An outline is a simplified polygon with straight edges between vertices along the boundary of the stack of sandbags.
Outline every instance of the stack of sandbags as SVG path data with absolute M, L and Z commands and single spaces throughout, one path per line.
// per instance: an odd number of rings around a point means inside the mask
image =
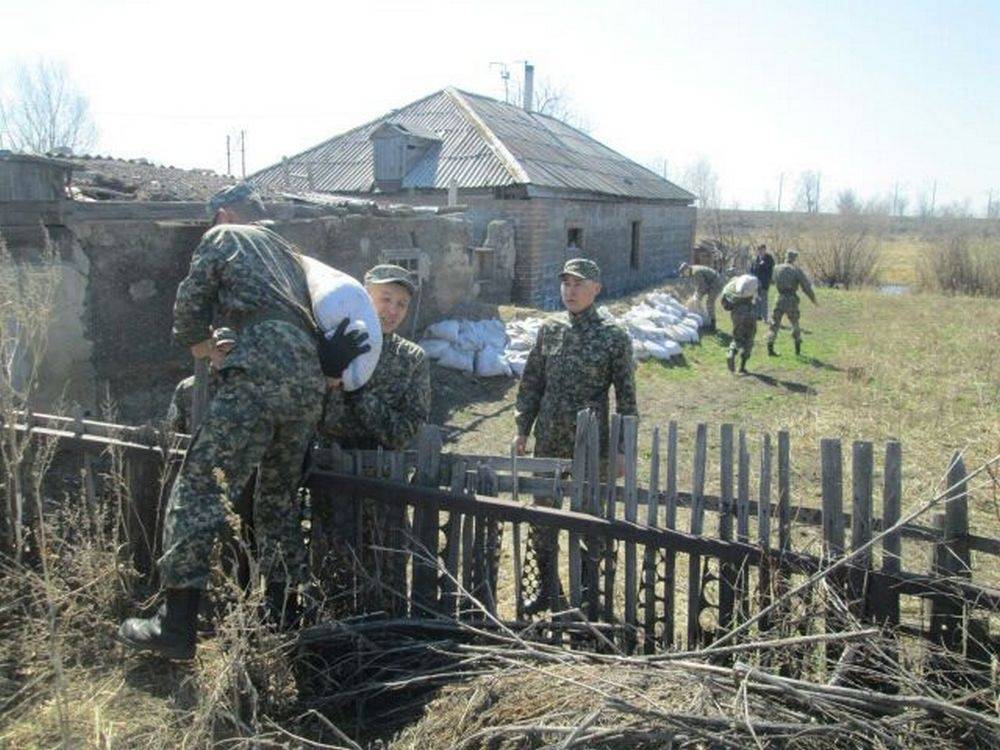
M 504 355 L 507 344 L 507 337 L 503 323 L 497 319 L 479 321 L 459 320 L 444 320 L 433 324 L 426 329 L 424 337 L 419 343 L 429 357 L 443 367 L 473 373 L 485 377 L 501 376 L 510 377 L 512 373 Z

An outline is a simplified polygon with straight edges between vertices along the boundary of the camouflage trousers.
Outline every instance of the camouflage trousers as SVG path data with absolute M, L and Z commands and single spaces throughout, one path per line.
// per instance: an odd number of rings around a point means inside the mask
M 752 354 L 757 327 L 756 310 L 750 303 L 738 306 L 731 311 L 731 315 L 733 330 L 729 351 L 733 353 L 742 352 L 747 358 Z
M 772 318 L 767 339 L 768 344 L 774 342 L 780 330 L 783 315 L 787 317 L 792 329 L 792 338 L 797 341 L 801 340 L 801 332 L 799 324 L 800 317 L 799 302 L 797 295 L 780 293 L 772 314 Z
M 233 517 L 232 501 L 239 495 L 255 467 L 259 466 L 258 483 L 253 512 L 258 559 L 262 573 L 269 581 L 296 583 L 303 580 L 307 563 L 297 489 L 305 454 L 319 418 L 326 384 L 317 363 L 315 367 L 293 374 L 297 377 L 254 377 L 240 369 L 223 370 L 222 380 L 188 452 L 168 500 L 164 525 L 163 554 L 159 562 L 163 585 L 168 588 L 205 588 L 209 577 L 211 554 L 216 538 Z
M 710 292 L 706 294 L 697 293 L 696 298 L 699 304 L 703 304 L 708 318 L 703 322 L 706 327 L 716 327 L 716 303 L 719 293 L 717 292 Z

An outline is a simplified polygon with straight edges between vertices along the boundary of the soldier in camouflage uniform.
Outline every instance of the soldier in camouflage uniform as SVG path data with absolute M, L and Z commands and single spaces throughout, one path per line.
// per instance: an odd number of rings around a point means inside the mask
M 131 647 L 182 660 L 194 656 L 198 602 L 207 582 L 213 544 L 226 522 L 230 496 L 241 491 L 255 465 L 259 464 L 259 492 L 254 510 L 260 566 L 271 587 L 296 583 L 304 571 L 305 552 L 296 490 L 304 457 L 319 416 L 327 384 L 321 362 L 326 350 L 318 347 L 306 280 L 295 248 L 267 228 L 249 223 L 264 216 L 263 204 L 254 189 L 244 182 L 213 197 L 214 224 L 194 250 L 188 276 L 179 284 L 174 309 L 173 337 L 197 358 L 211 357 L 220 361 L 220 383 L 169 495 L 164 522 L 163 554 L 159 563 L 166 601 L 152 618 L 126 620 L 119 629 L 119 640 Z M 213 344 L 211 323 L 220 318 L 240 329 L 235 347 L 222 360 Z M 344 346 L 347 355 L 361 353 L 353 343 Z
M 179 381 L 176 387 L 165 420 L 165 430 L 175 433 L 191 434 L 193 430 L 193 423 L 192 419 L 195 381 L 194 376 L 189 376 Z M 224 327 L 213 330 L 213 339 L 215 350 L 222 357 L 230 351 L 236 342 L 235 333 L 231 328 Z M 219 382 L 218 371 L 214 363 L 210 366 L 207 387 L 207 392 L 209 400 L 213 397 Z
M 818 303 L 808 276 L 795 264 L 798 254 L 796 250 L 789 250 L 786 254 L 786 260 L 775 268 L 773 276 L 774 284 L 778 292 L 778 298 L 773 311 L 770 329 L 767 339 L 768 355 L 777 356 L 774 343 L 781 326 L 782 316 L 786 314 L 791 325 L 796 355 L 801 354 L 801 331 L 799 325 L 800 316 L 798 290 L 802 290 L 816 306 Z
M 715 304 L 723 286 L 723 277 L 715 270 L 706 266 L 682 263 L 678 270 L 679 276 L 689 276 L 695 284 L 695 293 L 696 301 L 700 304 L 704 304 L 707 315 L 706 327 L 709 332 L 716 332 L 716 321 Z
M 395 333 L 405 318 L 416 287 L 409 271 L 397 265 L 383 264 L 373 268 L 365 275 L 364 282 L 380 319 L 383 336 L 382 350 L 376 367 L 369 381 L 360 389 L 347 393 L 338 389 L 329 391 L 320 433 L 322 440 L 335 442 L 343 448 L 401 450 L 412 441 L 420 427 L 428 419 L 431 399 L 429 367 L 425 353 L 420 347 Z
M 737 295 L 736 286 L 740 277 L 734 277 L 725 286 L 722 291 L 722 306 L 729 311 L 731 316 L 733 331 L 727 358 L 727 367 L 731 372 L 735 371 L 735 359 L 738 352 L 740 355 L 739 373 L 746 374 L 746 365 L 752 353 L 757 326 L 757 313 L 756 296 Z
M 598 415 L 601 434 L 601 454 L 608 457 L 609 388 L 614 385 L 618 414 L 637 415 L 632 345 L 628 334 L 619 324 L 600 315 L 593 301 L 601 290 L 599 266 L 590 259 L 576 258 L 566 262 L 561 274 L 561 293 L 566 312 L 550 317 L 543 325 L 528 358 L 516 398 L 515 415 L 517 430 L 515 449 L 520 454 L 524 453 L 528 436 L 534 426 L 534 456 L 571 458 L 574 450 L 577 411 L 590 407 Z M 526 602 L 526 611 L 533 613 L 544 609 L 550 598 L 551 566 L 556 538 L 551 530 L 531 527 L 528 539 L 536 552 L 539 571 L 539 590 L 536 598 Z M 552 502 L 547 497 L 535 502 Z

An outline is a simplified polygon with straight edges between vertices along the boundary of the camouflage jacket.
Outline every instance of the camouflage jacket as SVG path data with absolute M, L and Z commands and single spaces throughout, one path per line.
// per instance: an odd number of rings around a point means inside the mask
M 355 449 L 373 449 L 379 447 L 396 450 L 406 447 L 429 417 L 431 397 L 429 367 L 425 353 L 419 346 L 393 333 L 385 336 L 377 366 L 369 382 L 359 390 L 347 393 L 339 390 L 328 392 L 326 409 L 320 431 L 322 440 L 337 442 L 341 447 Z
M 723 278 L 720 274 L 710 267 L 698 265 L 693 265 L 691 268 L 691 276 L 699 295 L 718 295 L 723 287 Z
M 191 375 L 178 382 L 168 409 L 165 424 L 165 429 L 171 432 L 187 434 L 192 434 L 192 423 L 193 401 L 195 377 Z M 211 369 L 208 380 L 208 399 L 212 398 L 218 384 L 218 375 Z
M 305 362 L 310 357 L 318 362 L 314 340 L 310 332 L 313 328 L 310 299 L 304 273 L 298 261 L 298 254 L 294 247 L 274 232 L 262 226 L 222 224 L 208 230 L 194 251 L 188 275 L 179 285 L 174 307 L 173 337 L 182 346 L 190 346 L 210 337 L 212 322 L 219 322 L 241 329 L 237 344 L 227 357 L 222 369 L 237 367 L 252 372 L 276 369 L 276 363 L 269 361 L 275 351 L 295 350 L 294 359 Z M 281 333 L 272 345 L 260 346 L 264 334 L 248 335 L 251 329 L 264 327 Z
M 600 315 L 595 306 L 577 314 L 561 313 L 550 318 L 544 323 L 528 358 L 516 398 L 515 417 L 518 434 L 527 436 L 534 425 L 536 455 L 573 456 L 577 411 L 592 407 L 600 417 L 602 453 L 606 454 L 608 438 L 609 388 L 614 385 L 618 414 L 637 415 L 637 409 L 632 346 L 627 332 L 617 323 Z
M 800 288 L 815 304 L 816 298 L 811 283 L 807 275 L 798 266 L 788 263 L 781 263 L 775 267 L 773 279 L 779 294 L 786 295 L 795 295 Z

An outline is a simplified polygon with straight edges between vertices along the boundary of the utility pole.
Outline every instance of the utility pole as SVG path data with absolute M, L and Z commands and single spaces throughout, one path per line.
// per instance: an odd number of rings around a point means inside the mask
M 246 174 L 245 144 L 245 130 L 241 130 L 240 133 L 241 164 L 241 178 L 245 180 Z
M 894 190 L 892 204 L 892 215 L 894 216 L 898 215 L 898 204 L 899 184 L 897 180 L 894 185 Z
M 228 133 L 226 136 L 226 176 L 231 175 L 231 137 Z
M 815 213 L 819 214 L 820 210 L 820 205 L 821 195 L 820 191 L 821 183 L 821 172 L 817 172 L 816 187 L 816 194 Z
M 932 189 L 931 206 L 930 215 L 933 217 L 935 213 L 936 205 L 936 200 L 937 180 L 935 179 L 933 183 Z
M 489 67 L 498 67 L 500 71 L 500 76 L 503 82 L 505 95 L 504 102 L 509 104 L 509 86 L 510 72 L 506 63 L 502 62 L 490 62 Z
M 779 182 L 777 200 L 777 212 L 780 213 L 781 211 L 781 205 L 783 189 L 784 172 L 779 173 Z
M 987 207 L 986 218 L 992 218 L 993 214 L 993 191 L 991 188 L 988 195 L 988 202 Z

